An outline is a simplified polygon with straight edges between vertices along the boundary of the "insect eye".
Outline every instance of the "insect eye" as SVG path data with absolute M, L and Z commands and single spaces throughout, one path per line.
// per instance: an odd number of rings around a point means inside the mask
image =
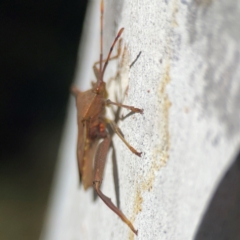
M 104 124 L 101 123 L 99 126 L 99 130 L 100 132 L 104 132 L 105 131 L 105 127 Z

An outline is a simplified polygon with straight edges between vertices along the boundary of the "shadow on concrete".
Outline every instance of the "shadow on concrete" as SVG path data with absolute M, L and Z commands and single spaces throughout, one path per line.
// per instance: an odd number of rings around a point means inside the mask
M 226 173 L 219 185 L 215 193 L 203 218 L 197 233 L 194 239 L 197 240 L 239 240 L 240 238 L 240 151 L 235 160 L 229 169 Z

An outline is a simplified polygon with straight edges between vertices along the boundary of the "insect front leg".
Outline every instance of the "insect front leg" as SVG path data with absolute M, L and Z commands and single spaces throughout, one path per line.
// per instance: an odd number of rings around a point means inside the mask
M 131 110 L 132 112 L 139 113 L 143 114 L 143 109 L 135 108 L 135 107 L 122 104 L 113 102 L 109 99 L 106 100 L 106 105 L 110 105 L 110 104 L 125 108 Z
M 107 155 L 110 146 L 111 140 L 110 136 L 107 136 L 99 145 L 95 158 L 94 175 L 94 179 L 93 184 L 96 191 L 98 195 L 109 208 L 119 216 L 122 220 L 124 222 L 128 225 L 133 232 L 137 235 L 137 231 L 132 224 L 122 212 L 112 203 L 111 199 L 106 196 L 101 192 L 100 188 L 103 176 L 104 169 Z

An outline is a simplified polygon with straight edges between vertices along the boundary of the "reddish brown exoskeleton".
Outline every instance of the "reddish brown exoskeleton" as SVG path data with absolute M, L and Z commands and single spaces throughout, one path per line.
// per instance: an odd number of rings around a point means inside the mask
M 107 93 L 103 76 L 109 61 L 117 58 L 120 53 L 120 49 L 115 57 L 110 56 L 115 45 L 124 30 L 122 27 L 116 37 L 111 47 L 106 59 L 103 59 L 102 41 L 103 31 L 103 13 L 104 9 L 103 0 L 101 0 L 101 4 L 100 6 L 101 12 L 100 29 L 101 27 L 100 46 L 100 60 L 93 65 L 93 69 L 97 79 L 96 83 L 94 83 L 92 89 L 82 92 L 78 90 L 74 85 L 71 90 L 76 98 L 76 102 L 78 114 L 78 132 L 77 155 L 80 180 L 83 185 L 85 190 L 89 187 L 93 185 L 98 195 L 112 211 L 114 211 L 130 228 L 137 235 L 137 231 L 132 224 L 122 212 L 112 203 L 111 199 L 106 196 L 101 192 L 100 187 L 102 180 L 107 154 L 110 147 L 111 137 L 107 130 L 107 126 L 110 125 L 113 130 L 133 153 L 140 157 L 141 156 L 141 152 L 136 151 L 124 138 L 116 123 L 105 118 L 105 107 L 110 104 L 126 108 L 135 113 L 143 113 L 143 110 L 135 107 L 113 102 L 105 97 L 107 97 Z M 98 64 L 100 68 L 96 68 Z

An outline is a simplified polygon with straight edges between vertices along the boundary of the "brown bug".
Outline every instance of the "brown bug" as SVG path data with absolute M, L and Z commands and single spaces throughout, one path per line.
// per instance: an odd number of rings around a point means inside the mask
M 80 178 L 85 190 L 89 187 L 93 185 L 98 195 L 110 209 L 116 213 L 130 228 L 137 236 L 137 231 L 132 224 L 122 212 L 112 203 L 111 199 L 106 196 L 101 192 L 100 187 L 102 180 L 107 154 L 110 147 L 111 137 L 107 130 L 108 124 L 113 130 L 133 153 L 140 157 L 141 156 L 141 152 L 136 151 L 124 138 L 120 130 L 117 126 L 116 123 L 105 118 L 105 107 L 110 104 L 126 108 L 135 113 L 143 113 L 143 110 L 135 107 L 113 102 L 107 98 L 106 84 L 103 79 L 104 73 L 109 61 L 117 58 L 120 53 L 120 50 L 116 56 L 111 57 L 112 50 L 125 28 L 120 29 L 111 47 L 106 59 L 103 59 L 103 13 L 104 9 L 103 0 L 101 0 L 100 9 L 101 13 L 100 28 L 100 60 L 94 63 L 93 68 L 97 81 L 93 84 L 92 89 L 82 92 L 78 90 L 74 85 L 71 89 L 71 91 L 76 98 L 76 103 L 78 114 L 78 133 L 77 154 L 78 166 Z M 98 64 L 100 68 L 96 68 Z

